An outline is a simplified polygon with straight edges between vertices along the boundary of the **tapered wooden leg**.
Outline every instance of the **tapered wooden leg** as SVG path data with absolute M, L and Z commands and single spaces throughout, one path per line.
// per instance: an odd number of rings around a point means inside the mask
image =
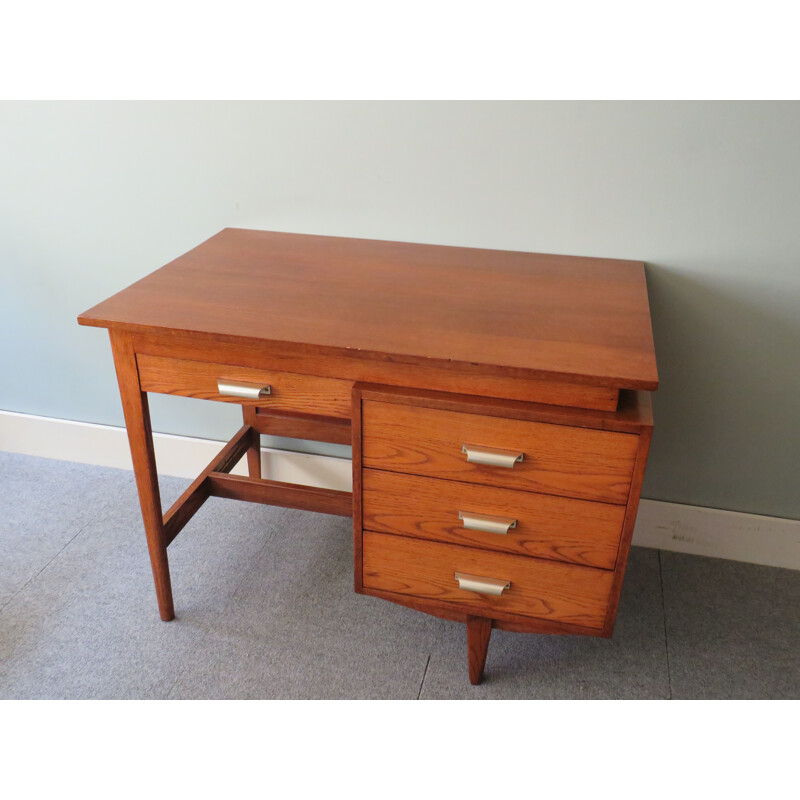
M 488 650 L 492 627 L 492 620 L 480 617 L 468 617 L 466 622 L 469 672 L 471 685 L 477 685 L 481 683 Z
M 123 409 L 153 574 L 161 620 L 168 621 L 174 619 L 174 610 L 160 497 L 155 460 L 147 394 L 141 391 L 132 339 L 128 332 L 109 330 Z
M 253 427 L 252 434 L 252 442 L 247 452 L 247 457 L 248 469 L 250 478 L 260 479 L 262 477 L 261 470 L 261 442 L 259 432 Z M 250 406 L 242 406 L 244 424 L 252 426 L 255 425 L 256 409 Z

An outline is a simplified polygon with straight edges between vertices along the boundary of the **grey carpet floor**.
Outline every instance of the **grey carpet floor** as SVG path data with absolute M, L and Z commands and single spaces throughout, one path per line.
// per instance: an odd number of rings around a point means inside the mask
M 465 628 L 352 592 L 352 522 L 342 518 L 215 499 L 208 501 L 169 549 L 177 618 L 168 624 L 159 621 L 132 473 L 0 452 L 0 698 L 150 698 L 154 699 L 275 698 L 519 699 L 554 698 L 800 698 L 800 572 L 637 548 L 632 550 L 615 631 L 612 639 L 492 633 L 484 684 L 472 688 L 467 677 Z M 161 497 L 166 507 L 186 488 L 187 480 L 164 478 Z

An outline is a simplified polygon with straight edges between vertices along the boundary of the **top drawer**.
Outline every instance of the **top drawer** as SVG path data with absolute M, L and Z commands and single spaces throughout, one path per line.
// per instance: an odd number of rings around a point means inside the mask
M 409 405 L 364 400 L 362 411 L 362 459 L 365 467 L 621 504 L 627 503 L 638 441 L 637 435 L 449 411 Z M 491 458 L 491 450 L 506 451 L 513 466 L 479 463 L 473 459 Z M 470 462 L 464 451 L 465 446 L 472 453 Z
M 267 370 L 139 354 L 137 360 L 141 387 L 143 391 L 170 394 L 256 406 L 268 409 L 343 418 L 351 418 L 351 398 L 352 382 L 343 380 Z M 248 398 L 220 390 L 219 382 L 226 384 L 244 384 L 255 389 L 269 387 L 269 392 L 260 397 Z

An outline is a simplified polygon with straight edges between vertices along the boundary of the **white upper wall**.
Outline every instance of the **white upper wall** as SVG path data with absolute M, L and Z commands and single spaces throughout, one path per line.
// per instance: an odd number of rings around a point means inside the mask
M 35 103 L 0 103 L 0 408 L 91 422 L 123 424 L 106 333 L 77 326 L 77 314 L 228 226 L 642 260 L 647 262 L 661 387 L 654 399 L 657 425 L 643 496 L 800 519 L 800 401 L 800 103 L 409 102 Z M 155 429 L 224 439 L 240 424 L 235 408 L 159 396 L 151 401 Z

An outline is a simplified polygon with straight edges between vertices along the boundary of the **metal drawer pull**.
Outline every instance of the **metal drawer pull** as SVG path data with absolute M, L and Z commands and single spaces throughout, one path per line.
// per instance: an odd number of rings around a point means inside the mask
M 267 396 L 271 394 L 271 385 L 262 386 L 243 382 L 217 380 L 219 394 L 250 399 L 258 399 Z
M 508 468 L 513 468 L 514 464 L 523 461 L 524 453 L 521 453 L 499 449 L 462 444 L 462 453 L 466 454 L 468 462 Z
M 508 534 L 509 529 L 517 527 L 517 520 L 513 519 L 461 511 L 458 512 L 459 519 L 463 520 L 463 527 L 466 529 L 498 534 Z
M 504 590 L 510 589 L 511 585 L 510 581 L 507 581 L 461 573 L 455 573 L 454 577 L 458 581 L 460 589 L 488 595 L 500 596 Z

